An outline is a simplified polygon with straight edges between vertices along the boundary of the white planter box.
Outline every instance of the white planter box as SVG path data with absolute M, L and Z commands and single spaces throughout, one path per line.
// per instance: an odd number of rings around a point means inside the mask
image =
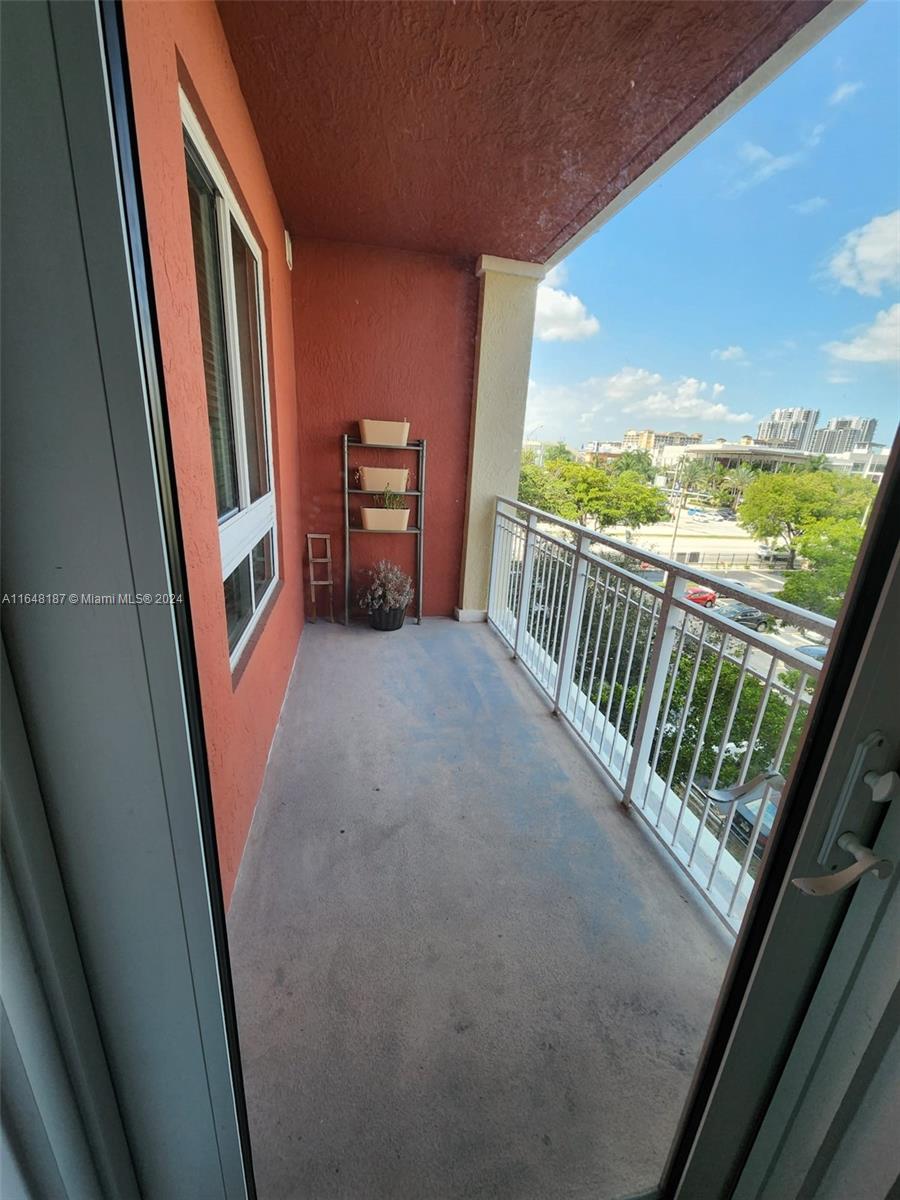
M 403 531 L 408 527 L 409 509 L 388 509 L 363 507 L 361 511 L 363 528 L 367 530 L 392 531 Z
M 390 488 L 392 492 L 397 493 L 407 490 L 409 473 L 408 468 L 394 468 L 366 467 L 359 467 L 361 489 L 368 491 L 383 492 L 386 488 Z
M 409 430 L 409 422 L 388 421 L 365 419 L 360 419 L 359 424 L 361 441 L 365 444 L 377 444 L 403 446 L 407 445 Z

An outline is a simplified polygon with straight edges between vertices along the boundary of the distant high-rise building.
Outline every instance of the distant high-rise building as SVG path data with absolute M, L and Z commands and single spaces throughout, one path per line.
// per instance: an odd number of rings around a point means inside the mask
M 848 417 L 830 419 L 824 427 L 815 430 L 809 447 L 813 452 L 826 454 L 841 453 L 860 447 L 868 447 L 873 442 L 877 423 L 875 418 Z
M 660 449 L 665 446 L 698 444 L 703 441 L 700 433 L 689 434 L 678 431 L 666 432 L 657 432 L 653 430 L 627 430 L 623 436 L 623 449 L 635 449 L 651 451 Z
M 792 449 L 809 450 L 816 423 L 819 417 L 819 411 L 796 407 L 775 409 L 771 416 L 759 423 L 757 440 L 763 444 Z

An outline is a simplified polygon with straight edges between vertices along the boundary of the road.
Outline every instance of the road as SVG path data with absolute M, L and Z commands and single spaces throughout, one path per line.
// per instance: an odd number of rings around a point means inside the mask
M 760 595 L 775 595 L 782 589 L 785 577 L 783 570 L 770 569 L 756 562 L 760 542 L 744 530 L 733 520 L 698 520 L 685 512 L 679 521 L 673 554 L 699 554 L 702 558 L 694 565 L 711 575 L 730 580 Z M 670 521 L 645 527 L 633 533 L 622 528 L 604 531 L 612 536 L 624 538 L 649 551 L 667 556 L 672 556 L 674 524 Z M 788 626 L 780 625 L 769 634 L 777 642 L 790 649 L 805 643 L 822 641 L 819 635 Z M 768 670 L 770 659 L 763 651 L 752 649 L 749 660 L 751 670 L 764 676 Z M 742 565 L 732 565 L 732 557 Z M 745 565 L 748 556 L 752 565 Z
M 704 559 L 720 557 L 724 558 L 749 556 L 754 561 L 759 548 L 759 541 L 738 525 L 735 520 L 704 520 L 693 517 L 686 512 L 681 516 L 676 535 L 673 521 L 668 521 L 646 526 L 632 533 L 623 527 L 611 528 L 605 531 L 609 535 L 631 541 L 649 551 L 668 556 L 697 553 Z

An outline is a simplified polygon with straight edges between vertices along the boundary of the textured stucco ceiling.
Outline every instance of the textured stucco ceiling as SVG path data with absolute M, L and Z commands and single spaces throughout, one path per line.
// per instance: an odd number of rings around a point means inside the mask
M 821 0 L 621 0 L 584 3 L 561 0 L 462 0 L 458 2 L 355 0 L 221 0 L 218 7 L 241 83 L 288 227 L 293 234 L 458 255 L 491 254 L 543 262 L 725 97 L 824 6 Z

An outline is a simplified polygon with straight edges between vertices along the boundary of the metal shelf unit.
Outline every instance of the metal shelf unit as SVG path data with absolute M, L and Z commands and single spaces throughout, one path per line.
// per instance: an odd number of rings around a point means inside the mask
M 414 536 L 416 548 L 416 622 L 421 625 L 424 554 L 426 439 L 412 440 L 403 446 L 363 443 L 360 439 L 344 434 L 342 438 L 343 466 L 344 520 L 345 625 L 349 625 L 351 578 L 351 534 L 379 534 L 383 536 L 392 536 L 401 533 Z M 350 487 L 350 475 L 351 469 L 349 460 L 350 450 L 355 448 L 385 450 L 406 453 L 413 452 L 417 454 L 416 489 L 397 494 L 416 497 L 417 509 L 417 524 L 402 531 L 367 530 L 350 524 L 350 495 L 378 495 L 382 493 Z

